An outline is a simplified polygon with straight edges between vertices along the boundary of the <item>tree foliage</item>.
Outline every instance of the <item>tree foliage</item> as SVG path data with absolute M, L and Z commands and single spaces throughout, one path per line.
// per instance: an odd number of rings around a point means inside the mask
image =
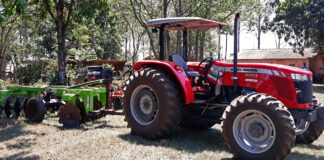
M 319 50 L 324 50 L 324 1 L 320 0 L 287 0 L 283 2 L 276 2 L 271 4 L 276 8 L 276 13 L 275 17 L 271 23 L 269 23 L 269 28 L 274 31 L 279 35 L 284 37 L 286 41 L 291 41 L 288 43 L 292 46 L 302 54 L 305 47 L 315 47 Z
M 43 81 L 51 81 L 58 79 L 63 85 L 68 81 L 64 78 L 70 77 L 77 68 L 70 67 L 66 64 L 66 60 L 120 59 L 131 60 L 133 64 L 140 58 L 148 57 L 157 58 L 159 53 L 158 40 L 158 34 L 153 33 L 151 29 L 146 26 L 147 22 L 151 19 L 166 17 L 181 17 L 197 16 L 229 24 L 229 28 L 224 28 L 223 31 L 216 30 L 214 31 L 209 30 L 193 31 L 188 31 L 188 55 L 190 60 L 194 60 L 201 59 L 205 56 L 215 56 L 215 52 L 220 55 L 221 44 L 220 38 L 221 34 L 231 34 L 232 20 L 235 13 L 240 12 L 244 13 L 242 17 L 251 17 L 253 10 L 250 8 L 257 8 L 259 0 L 223 0 L 219 1 L 209 0 L 111 0 L 25 0 L 2 0 L 3 7 L 0 10 L 0 19 L 1 25 L 5 25 L 12 19 L 17 17 L 13 24 L 6 43 L 7 48 L 7 52 L 6 56 L 0 58 L 12 66 L 15 73 L 13 79 L 25 84 L 39 82 L 35 79 L 40 79 Z M 166 50 L 173 54 L 182 52 L 182 33 L 168 32 L 166 36 Z M 39 71 L 27 74 L 37 68 Z M 250 18 L 246 18 L 241 20 L 246 22 Z M 25 78 L 32 74 L 34 78 Z

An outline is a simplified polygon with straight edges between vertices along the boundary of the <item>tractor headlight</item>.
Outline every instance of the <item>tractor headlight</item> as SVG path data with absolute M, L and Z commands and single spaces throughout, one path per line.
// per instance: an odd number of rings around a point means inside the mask
M 303 74 L 291 73 L 291 76 L 293 80 L 306 81 L 310 80 L 309 79 L 307 74 Z

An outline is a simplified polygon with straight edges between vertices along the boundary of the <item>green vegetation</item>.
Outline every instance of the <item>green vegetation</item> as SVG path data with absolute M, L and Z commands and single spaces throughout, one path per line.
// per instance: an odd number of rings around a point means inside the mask
M 166 17 L 195 16 L 222 22 L 230 25 L 221 31 L 204 30 L 188 32 L 188 60 L 199 60 L 206 56 L 225 57 L 221 53 L 221 48 L 227 48 L 227 46 L 221 46 L 221 35 L 228 35 L 232 34 L 233 17 L 235 13 L 241 12 L 241 31 L 247 31 L 254 32 L 260 46 L 261 33 L 271 30 L 277 33 L 279 41 L 283 37 L 293 46 L 301 51 L 304 47 L 313 46 L 323 51 L 323 20 L 324 14 L 323 1 L 291 0 L 282 1 L 246 0 L 241 1 L 233 0 L 226 1 L 198 0 L 164 0 L 160 1 L 142 0 L 81 0 L 0 0 L 0 79 L 10 79 L 13 83 L 32 84 L 37 82 L 66 84 L 71 78 L 70 67 L 66 64 L 66 60 L 93 60 L 97 59 L 124 60 L 134 64 L 138 59 L 148 57 L 156 58 L 158 54 L 158 35 L 153 33 L 146 25 L 147 20 Z M 177 53 L 181 54 L 182 48 L 181 43 L 182 37 L 181 33 L 171 32 L 166 32 L 167 41 L 166 45 L 167 51 L 166 55 Z M 11 73 L 5 72 L 7 66 L 11 66 Z M 33 77 L 28 77 L 35 68 L 39 68 L 36 72 L 32 73 Z M 275 17 L 268 16 L 275 12 Z
M 5 79 L 9 79 L 15 83 L 26 84 L 31 84 L 39 82 L 48 83 L 57 81 L 61 84 L 66 84 L 69 79 L 73 79 L 70 68 L 66 63 L 67 60 L 86 60 L 103 59 L 118 60 L 125 59 L 134 64 L 141 57 L 157 57 L 158 47 L 157 34 L 152 33 L 150 29 L 146 26 L 147 21 L 155 18 L 181 16 L 197 16 L 222 22 L 230 25 L 224 32 L 198 31 L 188 32 L 189 42 L 188 54 L 191 60 L 200 59 L 207 55 L 213 55 L 220 54 L 220 38 L 217 45 L 213 45 L 212 38 L 215 33 L 219 39 L 221 34 L 228 34 L 227 31 L 231 31 L 231 25 L 234 14 L 241 11 L 247 15 L 252 15 L 253 11 L 248 8 L 256 8 L 260 5 L 259 1 L 250 0 L 238 1 L 234 0 L 224 1 L 174 0 L 153 1 L 145 0 L 138 1 L 120 0 L 113 0 L 109 1 L 99 0 L 84 0 L 80 1 L 74 0 L 2 0 L 0 3 L 2 10 L 0 11 L 1 35 L 0 74 L 0 78 Z M 181 33 L 168 32 L 169 43 L 167 43 L 168 53 L 181 53 Z M 13 74 L 7 75 L 5 73 L 6 66 L 11 66 Z
M 317 50 L 324 51 L 324 0 L 317 0 L 313 1 L 309 0 L 287 0 L 282 2 L 277 1 L 271 5 L 276 8 L 276 13 L 275 17 L 272 22 L 268 24 L 272 31 L 275 31 L 280 37 L 284 37 L 285 41 L 289 41 L 290 45 L 299 50 L 300 54 L 307 47 L 316 47 Z M 291 39 L 294 41 L 290 41 Z

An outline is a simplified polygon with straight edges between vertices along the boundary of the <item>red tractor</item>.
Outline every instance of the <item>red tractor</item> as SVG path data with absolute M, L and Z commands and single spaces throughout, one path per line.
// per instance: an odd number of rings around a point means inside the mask
M 197 129 L 206 129 L 212 127 L 215 123 L 220 123 L 224 140 L 228 148 L 237 158 L 248 159 L 282 159 L 288 154 L 296 142 L 310 144 L 321 135 L 324 127 L 324 110 L 313 96 L 312 83 L 312 72 L 288 66 L 271 64 L 253 64 L 237 63 L 237 21 L 240 15 L 236 14 L 234 29 L 234 63 L 225 62 L 209 57 L 199 62 L 187 62 L 187 30 L 204 29 L 227 26 L 224 24 L 200 18 L 187 17 L 156 19 L 148 22 L 148 26 L 160 31 L 160 54 L 159 60 L 146 60 L 137 62 L 134 66 L 134 72 L 126 83 L 123 102 L 124 114 L 132 133 L 147 139 L 159 139 L 167 136 L 179 126 Z M 183 31 L 183 55 L 170 55 L 168 61 L 164 60 L 164 30 L 175 31 Z

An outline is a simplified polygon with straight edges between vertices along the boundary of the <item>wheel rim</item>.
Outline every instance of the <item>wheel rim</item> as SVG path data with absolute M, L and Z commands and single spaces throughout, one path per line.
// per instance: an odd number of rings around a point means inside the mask
M 295 123 L 296 121 L 295 125 L 296 125 L 295 131 L 296 135 L 300 135 L 304 133 L 309 127 L 310 123 L 302 119 L 300 120 L 296 120 Z
M 267 115 L 262 112 L 255 110 L 248 110 L 239 114 L 236 118 L 234 122 L 233 129 L 233 134 L 236 141 L 241 148 L 248 152 L 256 154 L 262 153 L 267 151 L 271 148 L 274 143 L 276 136 L 276 132 L 275 127 L 272 121 Z
M 142 125 L 148 125 L 152 123 L 155 119 L 158 111 L 157 103 L 157 99 L 155 93 L 154 93 L 152 88 L 146 85 L 139 85 L 133 92 L 131 96 L 130 106 L 132 115 L 136 121 L 138 123 Z

